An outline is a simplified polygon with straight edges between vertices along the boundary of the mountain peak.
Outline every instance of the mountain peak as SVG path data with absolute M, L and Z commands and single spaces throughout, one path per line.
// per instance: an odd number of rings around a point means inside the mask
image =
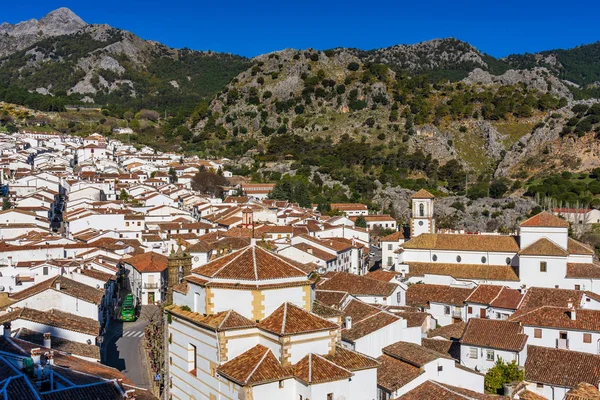
M 58 35 L 74 33 L 83 27 L 87 25 L 81 18 L 68 8 L 62 7 L 50 12 L 39 21 L 40 28 L 45 34 L 53 36 Z

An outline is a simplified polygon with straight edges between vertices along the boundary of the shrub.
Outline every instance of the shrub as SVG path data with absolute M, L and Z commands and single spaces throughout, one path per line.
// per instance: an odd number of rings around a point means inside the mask
M 360 67 L 358 63 L 354 62 L 350 62 L 347 67 L 349 71 L 357 71 L 359 68 Z

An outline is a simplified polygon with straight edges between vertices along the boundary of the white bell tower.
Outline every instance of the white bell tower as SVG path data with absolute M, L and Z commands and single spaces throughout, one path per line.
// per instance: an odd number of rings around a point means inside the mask
M 410 232 L 411 238 L 418 236 L 423 233 L 435 233 L 435 221 L 433 218 L 433 212 L 434 196 L 425 189 L 421 189 L 412 196 L 411 195 L 412 205 L 412 217 L 410 223 Z

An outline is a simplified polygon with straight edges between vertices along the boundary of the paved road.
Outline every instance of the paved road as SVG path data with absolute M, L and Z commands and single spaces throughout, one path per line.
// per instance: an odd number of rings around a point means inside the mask
M 369 258 L 369 270 L 371 270 L 376 269 L 381 267 L 382 251 L 378 248 L 372 245 L 370 247 L 370 252 L 375 253 L 375 255 Z
M 143 306 L 137 321 L 131 322 L 112 321 L 105 336 L 107 344 L 103 356 L 103 363 L 121 371 L 137 386 L 147 389 L 151 389 L 151 383 L 148 374 L 143 355 L 143 346 L 144 328 L 148 323 L 151 315 L 160 310 L 156 307 L 152 306 Z

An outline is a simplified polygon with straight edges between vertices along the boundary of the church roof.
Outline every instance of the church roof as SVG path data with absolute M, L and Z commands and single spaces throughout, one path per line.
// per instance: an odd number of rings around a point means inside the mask
M 222 365 L 218 369 L 219 374 L 243 386 L 250 386 L 277 381 L 292 377 L 292 372 L 291 368 L 286 368 L 281 365 L 269 348 L 259 344 Z
M 251 245 L 221 257 L 193 270 L 193 274 L 211 278 L 224 279 L 237 279 L 247 281 L 255 281 L 279 279 L 292 278 L 302 278 L 306 279 L 309 273 L 302 269 L 299 264 L 292 260 L 280 256 L 258 246 Z
M 259 328 L 276 334 L 282 336 L 301 334 L 326 330 L 339 329 L 338 325 L 328 320 L 307 311 L 291 303 L 285 302 L 270 315 L 262 320 L 258 325 Z
M 520 224 L 521 227 L 543 227 L 564 228 L 569 228 L 569 223 L 565 220 L 556 216 L 555 216 L 548 212 L 542 212 L 528 219 Z
M 500 235 L 479 235 L 457 234 L 442 234 L 424 233 L 400 245 L 403 249 L 409 249 L 445 250 L 468 251 L 482 251 L 515 253 L 519 251 L 519 246 L 517 240 L 514 236 Z
M 421 189 L 411 196 L 412 199 L 432 199 L 436 197 L 428 191 L 424 189 Z
M 546 238 L 541 238 L 520 251 L 518 255 L 535 256 L 548 256 L 565 257 L 569 254 L 566 250 L 562 248 L 552 241 Z

